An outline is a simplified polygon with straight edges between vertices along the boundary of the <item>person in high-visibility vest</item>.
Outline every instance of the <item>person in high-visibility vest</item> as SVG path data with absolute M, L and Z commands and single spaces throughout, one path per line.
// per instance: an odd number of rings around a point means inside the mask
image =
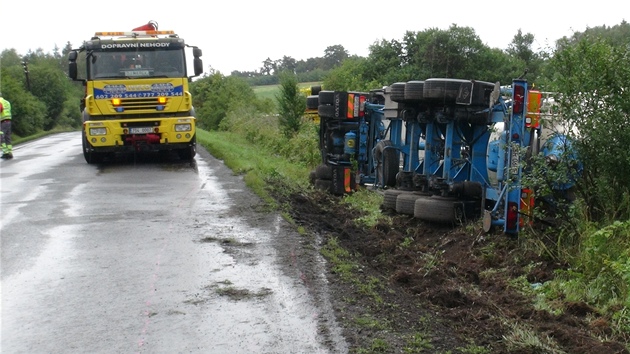
M 0 127 L 2 134 L 0 134 L 2 153 L 1 158 L 5 159 L 9 159 L 13 158 L 12 150 L 11 133 L 11 125 L 12 121 L 11 106 L 10 102 L 2 97 L 2 93 L 0 93 Z

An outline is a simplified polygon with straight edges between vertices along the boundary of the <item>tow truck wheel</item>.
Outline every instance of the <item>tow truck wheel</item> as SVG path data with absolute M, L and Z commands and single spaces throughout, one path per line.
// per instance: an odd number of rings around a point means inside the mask
M 178 155 L 181 160 L 188 161 L 193 159 L 196 155 L 196 138 L 194 137 L 191 141 L 191 145 L 185 148 L 184 148 L 177 150 Z
M 464 217 L 463 212 L 456 198 L 433 196 L 432 197 L 415 200 L 414 210 L 413 214 L 415 218 L 425 221 L 440 223 L 459 223 Z
M 101 163 L 103 160 L 103 154 L 90 151 L 89 148 L 89 144 L 86 139 L 84 134 L 83 133 L 82 145 L 84 158 L 87 163 L 90 164 L 94 164 Z

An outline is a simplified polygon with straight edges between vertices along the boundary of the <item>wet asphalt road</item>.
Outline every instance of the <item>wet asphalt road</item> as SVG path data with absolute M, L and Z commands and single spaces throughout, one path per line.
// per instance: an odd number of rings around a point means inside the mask
M 298 238 L 278 215 L 261 212 L 255 198 L 223 164 L 201 150 L 192 164 L 173 160 L 124 160 L 98 165 L 87 165 L 81 153 L 80 133 L 63 133 L 17 146 L 14 160 L 0 161 L 1 311 L 0 352 L 8 353 L 335 353 L 347 351 L 324 295 L 315 301 L 301 273 L 286 265 L 290 248 L 278 248 L 276 240 Z

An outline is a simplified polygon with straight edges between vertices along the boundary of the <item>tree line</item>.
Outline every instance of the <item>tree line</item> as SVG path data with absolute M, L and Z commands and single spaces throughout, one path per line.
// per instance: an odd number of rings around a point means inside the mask
M 249 84 L 255 86 L 264 85 L 279 84 L 279 74 L 286 71 L 290 72 L 295 74 L 299 82 L 311 82 L 322 81 L 328 71 L 338 66 L 349 57 L 349 52 L 340 44 L 330 46 L 325 49 L 322 57 L 309 58 L 305 60 L 297 60 L 289 56 L 284 56 L 280 59 L 271 60 L 268 56 L 262 63 L 261 68 L 257 71 L 240 71 L 236 70 L 231 72 L 230 76 L 238 77 L 246 79 Z

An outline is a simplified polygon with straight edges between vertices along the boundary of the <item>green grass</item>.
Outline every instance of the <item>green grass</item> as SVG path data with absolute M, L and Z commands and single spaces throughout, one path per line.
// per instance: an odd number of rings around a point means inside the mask
M 276 94 L 278 93 L 280 85 L 276 84 L 277 85 L 270 85 L 254 86 L 253 89 L 258 98 L 264 99 L 266 98 L 271 99 L 275 101 Z M 298 85 L 300 89 L 305 88 L 309 88 L 312 86 L 321 85 L 321 82 L 306 82 L 304 83 L 299 83 Z

